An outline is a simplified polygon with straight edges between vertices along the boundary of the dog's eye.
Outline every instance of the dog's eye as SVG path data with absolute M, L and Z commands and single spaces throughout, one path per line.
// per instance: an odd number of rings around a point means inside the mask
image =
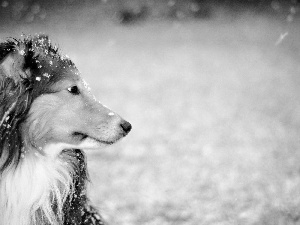
M 71 86 L 73 87 L 69 87 L 67 90 L 72 94 L 75 95 L 79 95 L 80 93 L 79 88 L 76 86 Z

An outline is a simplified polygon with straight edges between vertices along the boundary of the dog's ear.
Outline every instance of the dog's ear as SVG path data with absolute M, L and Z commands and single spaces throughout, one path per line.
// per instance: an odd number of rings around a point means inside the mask
M 14 80 L 15 83 L 17 83 L 22 79 L 20 78 L 24 78 L 28 76 L 29 71 L 26 71 L 24 67 L 25 63 L 25 56 L 24 58 L 25 51 L 23 50 L 18 50 L 16 49 L 7 54 L 1 62 L 0 60 L 0 80 L 5 80 L 6 78 L 10 78 Z

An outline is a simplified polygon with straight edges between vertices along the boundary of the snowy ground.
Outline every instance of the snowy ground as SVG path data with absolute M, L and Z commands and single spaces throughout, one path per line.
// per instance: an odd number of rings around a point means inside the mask
M 100 22 L 82 15 L 77 21 L 55 18 L 44 24 L 35 24 L 8 26 L 0 30 L 0 38 L 38 32 L 46 32 L 60 45 L 62 50 L 73 59 L 98 98 L 132 123 L 133 129 L 129 136 L 113 147 L 88 154 L 92 183 L 90 187 L 93 201 L 101 210 L 105 218 L 113 225 L 290 225 L 300 224 L 300 77 L 300 23 L 296 21 L 289 23 L 271 17 L 246 14 L 237 18 L 225 16 L 207 21 L 152 21 L 130 26 L 122 26 L 109 21 Z

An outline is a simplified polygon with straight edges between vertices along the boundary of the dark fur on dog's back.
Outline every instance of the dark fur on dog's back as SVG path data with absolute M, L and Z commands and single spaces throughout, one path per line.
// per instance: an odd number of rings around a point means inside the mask
M 22 134 L 22 129 L 21 124 L 26 121 L 32 104 L 38 97 L 46 94 L 50 94 L 54 91 L 50 87 L 65 77 L 67 68 L 75 68 L 73 62 L 66 57 L 63 57 L 55 46 L 51 45 L 47 36 L 38 36 L 36 37 L 29 37 L 22 40 L 11 39 L 4 43 L 0 44 L 0 63 L 2 63 L 9 55 L 21 50 L 22 58 L 19 60 L 24 60 L 21 68 L 15 70 L 13 75 L 9 76 L 0 67 L 0 161 L 0 192 L 1 188 L 1 175 L 6 174 L 16 169 L 20 162 L 25 143 Z M 68 193 L 66 199 L 63 204 L 63 218 L 56 218 L 59 224 L 72 225 L 80 225 L 103 224 L 102 220 L 93 207 L 89 205 L 88 199 L 86 195 L 86 185 L 88 178 L 85 155 L 81 149 L 66 149 L 60 155 L 63 161 L 67 163 L 72 169 L 72 192 Z M 51 224 L 41 207 L 34 212 L 34 224 Z M 53 198 L 52 205 L 52 209 L 54 213 L 58 210 L 57 199 Z M 55 67 L 51 66 L 52 60 L 56 63 Z M 2 212 L 7 209 L 1 208 Z M 14 217 L 19 215 L 10 215 Z M 25 72 L 30 69 L 30 72 Z M 50 194 L 49 198 L 53 197 Z

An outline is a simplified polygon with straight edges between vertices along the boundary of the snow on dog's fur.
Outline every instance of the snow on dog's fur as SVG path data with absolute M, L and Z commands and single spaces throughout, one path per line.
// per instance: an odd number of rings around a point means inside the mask
M 57 48 L 51 44 L 47 36 L 43 36 L 27 37 L 22 40 L 12 39 L 0 44 L 0 200 L 0 225 L 89 224 L 102 224 L 101 218 L 89 204 L 85 191 L 85 186 L 88 179 L 83 149 L 97 148 L 115 143 L 130 131 L 132 125 L 95 100 L 72 61 L 67 57 L 59 53 Z

